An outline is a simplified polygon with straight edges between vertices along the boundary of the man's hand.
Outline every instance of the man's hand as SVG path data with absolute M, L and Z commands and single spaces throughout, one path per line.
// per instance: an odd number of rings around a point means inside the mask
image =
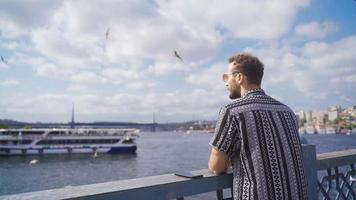
M 212 149 L 208 164 L 209 170 L 213 173 L 217 175 L 219 175 L 225 172 L 230 165 L 230 161 L 228 156 L 223 152 L 219 151 L 214 148 L 212 148 Z

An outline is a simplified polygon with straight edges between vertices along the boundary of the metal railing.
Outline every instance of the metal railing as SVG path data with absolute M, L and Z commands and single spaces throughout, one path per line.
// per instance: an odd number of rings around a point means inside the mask
M 324 200 L 328 199 L 349 199 L 353 200 L 356 199 L 356 177 L 355 179 L 356 172 L 355 168 L 356 158 L 356 149 L 352 150 L 334 152 L 319 154 L 317 157 L 317 168 L 321 176 L 317 183 L 318 187 L 317 186 L 319 198 Z
M 231 172 L 217 176 L 210 173 L 208 169 L 204 169 L 191 172 L 204 175 L 198 179 L 192 179 L 176 176 L 173 174 L 169 174 L 132 179 L 86 185 L 65 187 L 56 189 L 32 192 L 5 196 L 0 196 L 0 199 L 16 199 L 20 200 L 31 199 L 47 200 L 68 199 L 93 200 L 102 199 L 122 199 L 126 200 L 149 199 L 177 199 L 181 200 L 188 196 L 209 192 L 216 192 L 218 200 L 223 200 L 223 189 L 230 189 L 232 186 L 232 176 Z M 354 165 L 356 162 L 356 149 L 344 151 L 327 153 L 316 155 L 315 145 L 303 145 L 302 149 L 308 186 L 307 190 L 309 199 L 313 200 L 318 198 L 331 199 L 356 199 L 355 194 L 354 182 L 349 178 L 355 175 Z M 318 181 L 318 171 L 326 171 L 327 175 L 323 176 Z M 340 172 L 339 168 L 345 166 L 350 166 L 344 173 Z

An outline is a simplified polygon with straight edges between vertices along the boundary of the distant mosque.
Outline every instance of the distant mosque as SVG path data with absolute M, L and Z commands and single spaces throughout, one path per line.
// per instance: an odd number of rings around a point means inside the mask
M 70 124 L 70 128 L 74 129 L 75 127 L 74 113 L 74 102 L 72 105 L 72 118 L 70 123 L 68 124 Z

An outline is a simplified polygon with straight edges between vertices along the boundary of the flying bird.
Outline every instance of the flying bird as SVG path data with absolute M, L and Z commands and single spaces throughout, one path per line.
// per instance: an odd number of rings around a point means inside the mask
M 32 159 L 29 163 L 30 165 L 38 163 L 38 160 L 34 159 L 33 161 Z
M 95 159 L 98 155 L 97 156 L 97 151 L 95 151 L 95 154 L 94 152 L 93 156 Z
M 183 61 L 183 60 L 177 52 L 175 49 L 174 53 L 176 57 L 182 61 Z
M 106 35 L 106 40 L 108 40 L 109 34 L 110 29 L 108 27 L 105 35 Z
M 5 63 L 5 64 L 9 64 L 8 63 L 3 57 L 2 55 L 1 57 L 1 61 Z

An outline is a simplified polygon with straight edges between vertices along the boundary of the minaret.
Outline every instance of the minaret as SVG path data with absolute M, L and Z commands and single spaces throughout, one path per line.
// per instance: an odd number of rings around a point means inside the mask
M 155 116 L 155 112 L 153 112 L 153 117 L 152 128 L 152 132 L 155 132 L 156 131 L 156 127 Z
M 72 118 L 70 128 L 74 129 L 75 122 L 74 119 L 74 102 L 72 105 Z

